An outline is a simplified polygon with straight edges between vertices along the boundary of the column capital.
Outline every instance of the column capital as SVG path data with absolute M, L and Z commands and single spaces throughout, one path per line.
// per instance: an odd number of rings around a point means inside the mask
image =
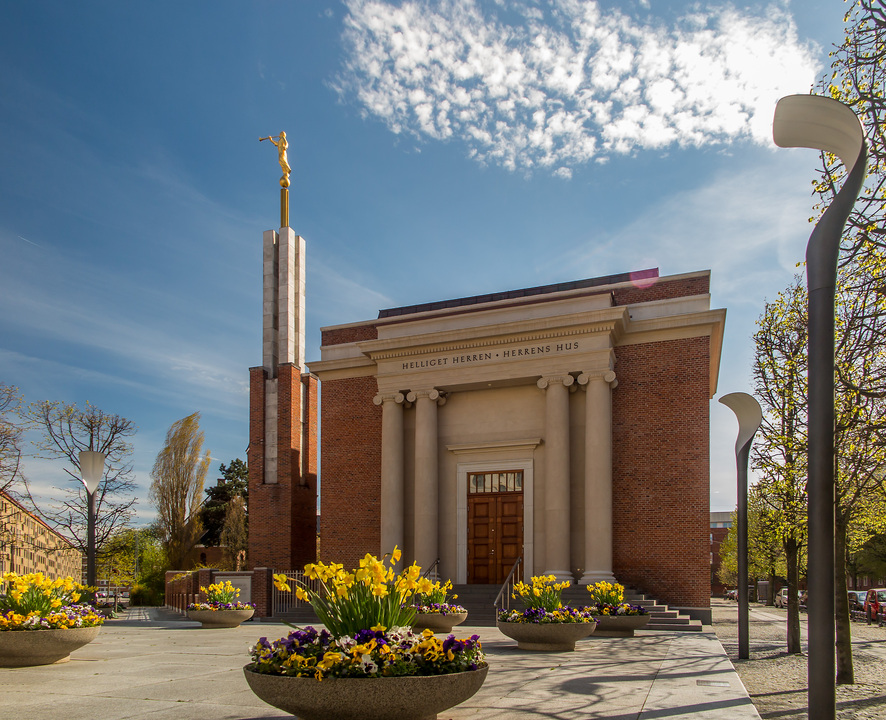
M 586 386 L 593 380 L 598 380 L 604 382 L 614 389 L 618 383 L 615 372 L 610 369 L 605 370 L 593 371 L 583 373 L 577 378 L 580 385 Z
M 426 389 L 411 390 L 406 396 L 407 401 L 413 403 L 418 399 L 422 398 L 426 398 L 433 401 L 437 401 L 441 397 L 441 393 L 435 388 L 428 388 Z
M 547 389 L 550 385 L 557 384 L 561 384 L 567 388 L 573 384 L 575 380 L 571 375 L 567 374 L 563 375 L 554 375 L 540 378 L 537 382 L 537 387 L 543 390 Z
M 381 405 L 385 402 L 393 402 L 399 404 L 403 403 L 405 399 L 403 393 L 398 392 L 396 393 L 384 393 L 386 394 L 378 393 L 373 399 L 373 403 L 376 405 Z

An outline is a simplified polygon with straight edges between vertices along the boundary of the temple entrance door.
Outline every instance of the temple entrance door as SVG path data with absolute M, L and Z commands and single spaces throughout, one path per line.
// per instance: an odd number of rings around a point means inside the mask
M 468 555 L 467 582 L 471 584 L 501 584 L 523 551 L 523 512 L 522 470 L 496 473 L 470 473 L 468 480 Z

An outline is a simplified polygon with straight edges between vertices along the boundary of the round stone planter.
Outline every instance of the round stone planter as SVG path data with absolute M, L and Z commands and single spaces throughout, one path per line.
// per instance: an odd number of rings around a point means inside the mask
M 369 678 L 329 678 L 319 681 L 310 677 L 291 677 L 254 673 L 247 664 L 243 671 L 251 690 L 264 702 L 304 720 L 434 720 L 437 714 L 466 700 L 477 692 L 486 678 L 488 666 L 472 671 L 442 675 Z
M 603 615 L 594 617 L 598 624 L 595 632 L 595 636 L 609 637 L 630 637 L 634 636 L 634 631 L 643 627 L 649 622 L 650 617 L 647 613 L 646 615 L 611 616 Z
M 225 610 L 188 610 L 187 614 L 189 619 L 197 621 L 201 623 L 203 628 L 231 628 L 239 626 L 241 623 L 251 618 L 254 613 L 253 608 L 239 610 L 235 609 Z
M 574 651 L 576 641 L 589 636 L 595 631 L 595 623 L 513 623 L 497 621 L 497 627 L 503 634 L 517 641 L 518 648 L 525 650 L 545 651 L 549 652 L 562 651 Z
M 445 614 L 441 613 L 424 613 L 416 615 L 413 627 L 416 630 L 430 629 L 435 633 L 451 633 L 453 627 L 463 623 L 467 617 L 468 612 L 456 613 L 450 612 Z
M 81 628 L 35 630 L 25 631 L 0 631 L 0 667 L 18 667 L 69 662 L 71 652 L 91 642 L 98 634 L 100 626 Z

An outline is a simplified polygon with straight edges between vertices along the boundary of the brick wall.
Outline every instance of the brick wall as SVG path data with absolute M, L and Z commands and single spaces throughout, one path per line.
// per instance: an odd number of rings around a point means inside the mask
M 700 337 L 616 348 L 619 385 L 613 394 L 613 517 L 614 573 L 620 581 L 647 592 L 671 605 L 691 607 L 709 607 L 709 566 L 709 338 Z
M 376 325 L 370 324 L 351 327 L 323 330 L 321 344 L 326 346 L 377 339 L 378 338 Z
M 207 594 L 200 591 L 200 587 L 208 587 L 216 582 L 216 576 L 221 570 L 203 568 L 197 571 L 186 572 L 178 571 L 166 571 L 165 604 L 167 608 L 176 610 L 182 614 L 186 613 L 188 604 L 207 601 Z M 251 601 L 255 606 L 255 616 L 261 618 L 271 617 L 272 589 L 272 569 L 261 567 L 251 571 L 241 572 L 237 575 L 251 575 Z M 230 576 L 229 571 L 224 574 Z
M 321 560 L 339 562 L 348 567 L 355 567 L 358 560 L 368 552 L 378 554 L 380 545 L 381 411 L 372 401 L 378 390 L 374 376 L 350 379 L 325 381 L 322 386 L 323 398 L 321 412 L 323 440 L 321 450 L 322 483 L 321 494 Z
M 619 306 L 665 299 L 707 294 L 709 290 L 709 276 L 704 276 L 667 281 L 655 280 L 640 280 L 637 287 L 617 289 L 613 292 L 614 304 Z M 653 283 L 645 287 L 639 286 L 650 282 Z

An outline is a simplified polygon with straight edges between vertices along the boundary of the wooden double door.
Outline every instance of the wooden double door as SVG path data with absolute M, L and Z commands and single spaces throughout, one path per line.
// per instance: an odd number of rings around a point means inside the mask
M 522 491 L 468 493 L 468 557 L 467 582 L 471 584 L 501 584 L 523 551 L 523 495 Z

